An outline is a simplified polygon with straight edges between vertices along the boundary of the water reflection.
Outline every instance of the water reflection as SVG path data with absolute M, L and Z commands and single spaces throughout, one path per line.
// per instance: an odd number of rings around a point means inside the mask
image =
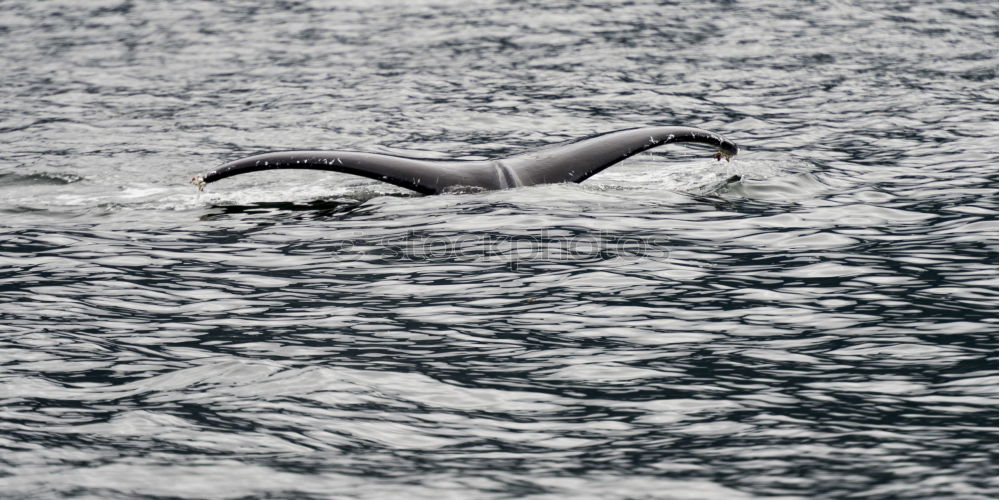
M 760 2 L 693 5 L 520 3 L 515 7 L 477 3 L 247 6 L 232 3 L 76 5 L 39 2 L 0 5 L 6 24 L 0 127 L 8 150 L 0 162 L 0 313 L 1 489 L 14 497 L 109 496 L 359 498 L 995 498 L 997 489 L 997 165 L 996 8 L 960 3 L 811 6 Z M 691 125 L 722 132 L 746 148 L 731 164 L 679 147 L 633 158 L 582 184 L 421 197 L 362 179 L 302 172 L 235 178 L 198 195 L 186 180 L 209 167 L 264 149 L 350 149 L 430 157 L 495 157 L 639 123 Z

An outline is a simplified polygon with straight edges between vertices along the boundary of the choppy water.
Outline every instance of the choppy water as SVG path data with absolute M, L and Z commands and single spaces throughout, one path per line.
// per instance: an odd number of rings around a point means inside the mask
M 0 498 L 672 498 L 997 498 L 997 182 L 998 149 L 997 6 L 995 2 L 598 2 L 277 2 L 225 2 L 0 2 L 0 291 Z M 551 185 L 496 192 L 419 197 L 367 180 L 329 173 L 267 172 L 221 181 L 199 196 L 187 180 L 226 161 L 261 151 L 304 148 L 351 149 L 433 157 L 487 157 L 635 125 L 691 125 L 726 134 L 744 148 L 732 164 L 712 162 L 708 151 L 673 146 L 630 160 L 580 185 Z

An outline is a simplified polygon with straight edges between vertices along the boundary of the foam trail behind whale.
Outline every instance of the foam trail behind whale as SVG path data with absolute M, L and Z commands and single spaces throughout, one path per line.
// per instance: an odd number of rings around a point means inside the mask
M 202 188 L 206 184 L 239 174 L 274 169 L 308 169 L 334 171 L 372 178 L 425 194 L 436 194 L 448 189 L 466 187 L 494 190 L 548 183 L 581 182 L 603 170 L 633 155 L 661 145 L 678 142 L 706 144 L 718 148 L 717 158 L 730 158 L 739 152 L 737 145 L 720 135 L 692 127 L 644 127 L 614 131 L 497 160 L 429 160 L 381 154 L 344 151 L 288 151 L 262 154 L 233 161 L 192 180 Z

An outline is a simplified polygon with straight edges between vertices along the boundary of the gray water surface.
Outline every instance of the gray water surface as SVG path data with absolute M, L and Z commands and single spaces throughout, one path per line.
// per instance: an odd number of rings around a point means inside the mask
M 997 413 L 998 15 L 996 2 L 511 2 L 490 1 L 228 2 L 2 2 L 0 13 L 0 498 L 243 498 L 816 499 L 997 498 Z M 716 162 L 709 150 L 673 145 L 630 159 L 583 183 L 424 197 L 362 178 L 330 173 L 274 170 L 226 179 L 199 194 L 188 180 L 234 158 L 282 149 L 348 149 L 433 158 L 484 158 L 508 155 L 564 140 L 639 125 L 687 125 L 725 134 L 744 149 L 732 162 Z

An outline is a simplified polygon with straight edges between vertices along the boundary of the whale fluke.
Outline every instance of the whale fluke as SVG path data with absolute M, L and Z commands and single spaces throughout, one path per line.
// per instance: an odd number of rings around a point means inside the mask
M 448 189 L 466 187 L 493 190 L 550 183 L 581 182 L 601 171 L 633 155 L 661 145 L 678 142 L 704 144 L 718 148 L 716 159 L 728 159 L 739 152 L 737 145 L 720 135 L 692 127 L 646 127 L 614 131 L 497 160 L 441 160 L 421 159 L 381 154 L 343 151 L 289 151 L 260 154 L 231 162 L 192 180 L 201 190 L 206 184 L 239 174 L 274 169 L 306 169 L 334 171 L 372 178 L 425 194 L 436 194 Z

